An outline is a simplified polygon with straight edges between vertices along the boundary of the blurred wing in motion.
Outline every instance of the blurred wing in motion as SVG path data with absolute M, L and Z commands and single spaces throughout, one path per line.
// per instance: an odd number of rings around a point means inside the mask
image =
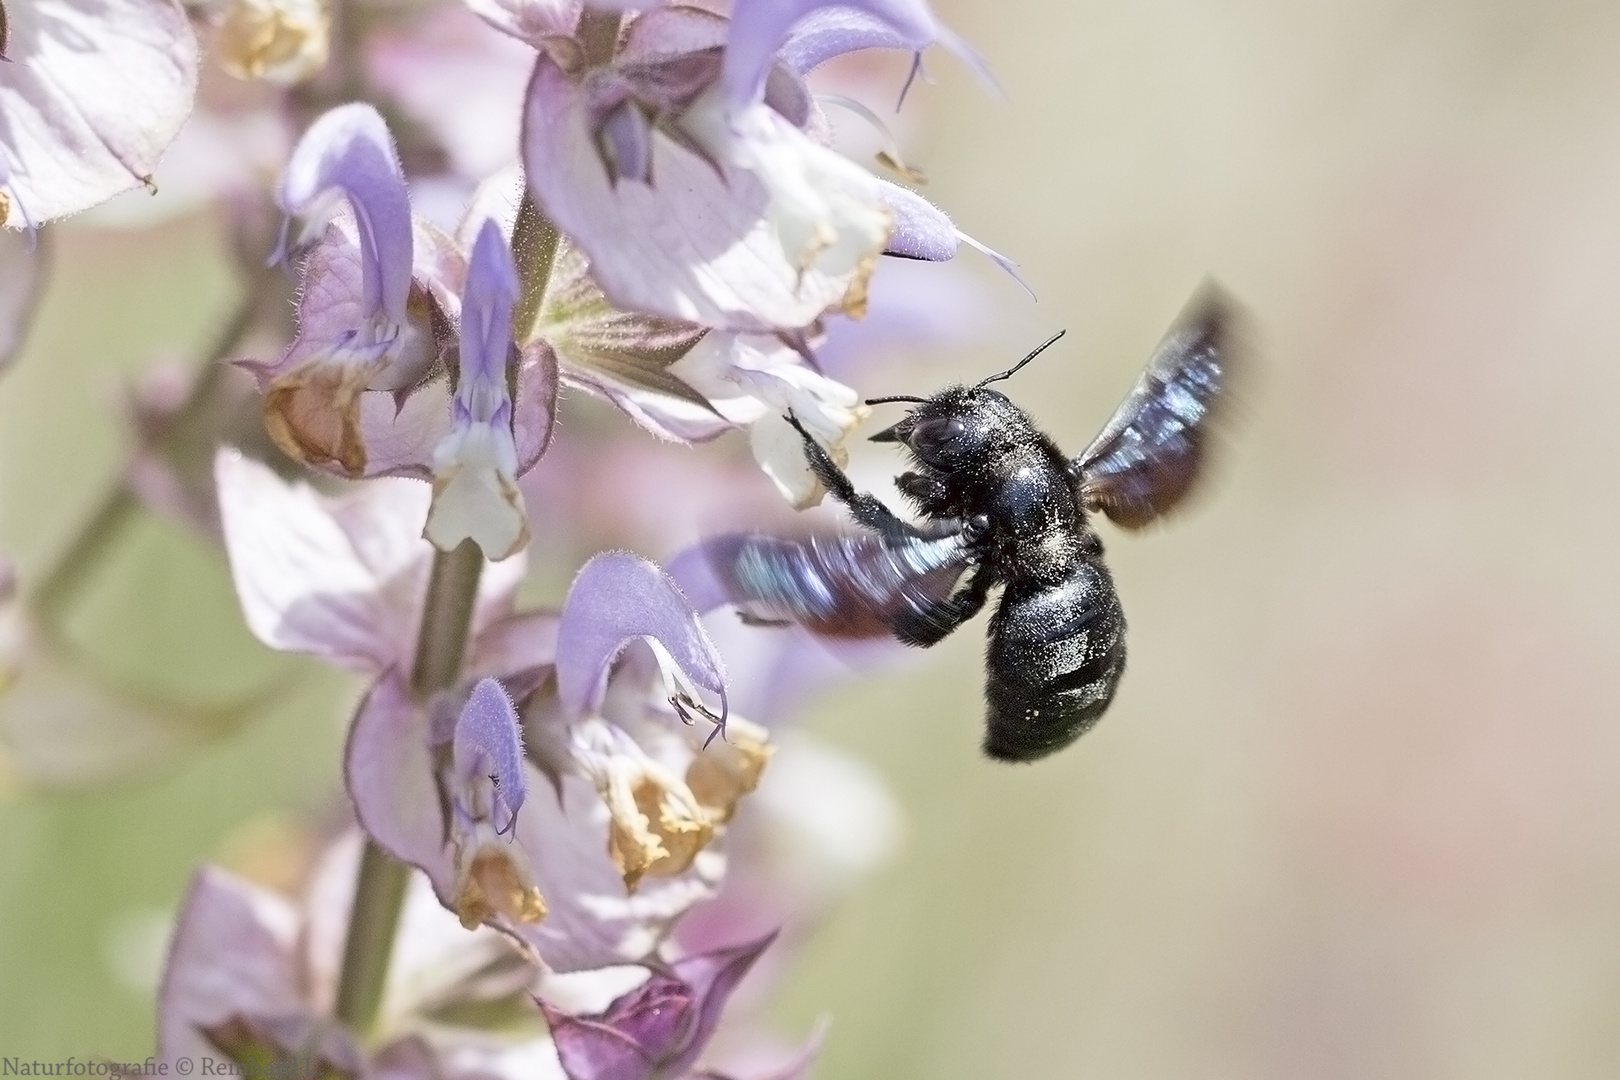
M 761 622 L 791 622 L 823 635 L 845 638 L 896 636 L 906 641 L 935 640 L 956 623 L 944 624 L 940 612 L 972 558 L 962 536 L 886 538 L 877 534 L 822 536 L 799 541 L 763 535 L 730 534 L 707 539 L 685 557 L 700 556 L 725 600 L 738 606 L 745 618 Z M 929 640 L 926 632 L 937 627 L 939 631 Z
M 1197 481 L 1206 456 L 1211 423 L 1229 397 L 1233 370 L 1242 364 L 1236 327 L 1241 310 L 1219 287 L 1209 283 L 1194 296 L 1155 351 L 1141 377 L 1093 443 L 1069 466 L 1088 510 L 1101 511 L 1122 528 L 1142 528 L 1178 504 Z

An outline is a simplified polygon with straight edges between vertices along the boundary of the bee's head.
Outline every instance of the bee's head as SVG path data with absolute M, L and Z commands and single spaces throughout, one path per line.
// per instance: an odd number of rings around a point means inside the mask
M 977 387 L 952 386 L 929 398 L 923 399 L 898 423 L 870 437 L 873 442 L 899 442 L 907 446 L 924 465 L 944 470 L 951 470 L 983 458 L 1008 439 L 1007 412 L 1016 409 L 1003 394 Z
M 870 437 L 873 442 L 898 442 L 907 445 L 923 464 L 948 471 L 984 458 L 1009 441 L 1016 430 L 1028 423 L 1026 416 L 1004 395 L 987 385 L 1010 377 L 1064 334 L 1060 331 L 1009 369 L 985 379 L 971 387 L 954 385 L 928 398 L 897 396 L 869 399 L 867 405 L 901 401 L 917 403 L 900 422 Z

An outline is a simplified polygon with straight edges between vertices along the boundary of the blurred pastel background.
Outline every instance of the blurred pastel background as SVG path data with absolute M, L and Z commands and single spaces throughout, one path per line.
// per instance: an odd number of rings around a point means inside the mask
M 1261 360 L 1219 480 L 1194 511 L 1140 538 L 1103 530 L 1131 626 L 1131 670 L 1106 722 L 1067 753 L 1031 767 L 997 767 L 977 756 L 982 620 L 897 672 L 844 684 L 814 700 L 807 727 L 878 770 L 906 817 L 895 857 L 812 935 L 769 1013 L 786 1034 L 833 1016 L 820 1078 L 1602 1078 L 1620 1073 L 1620 682 L 1620 426 L 1620 8 L 1604 3 L 1284 3 L 1279 0 L 939 3 L 939 13 L 985 54 L 1006 92 L 993 100 L 947 54 L 933 55 L 900 126 L 907 151 L 963 229 L 1017 258 L 1039 304 L 980 262 L 981 326 L 959 347 L 906 348 L 853 382 L 866 394 L 916 392 L 997 369 L 1060 326 L 1069 336 L 1011 387 L 1061 443 L 1079 450 L 1100 425 L 1187 294 L 1213 274 L 1250 306 Z M 333 815 L 340 723 L 359 686 L 260 649 L 242 628 L 220 555 L 191 533 L 148 517 L 115 537 L 108 561 L 78 588 L 72 634 L 126 684 L 219 706 L 274 685 L 267 715 L 226 737 L 176 730 L 203 749 L 155 781 L 47 795 L 0 775 L 0 1056 L 142 1058 L 150 1051 L 152 994 L 169 915 L 195 862 L 210 857 L 269 878 L 298 871 L 302 830 Z M 117 379 L 202 349 L 234 302 L 226 252 L 212 220 L 189 215 L 134 229 L 75 223 L 57 230 L 57 275 L 28 352 L 0 384 L 0 546 L 39 573 L 111 482 L 127 439 L 117 420 Z M 898 61 L 861 72 L 880 108 L 905 71 Z M 866 448 L 854 471 L 872 484 L 897 470 L 890 450 Z M 724 442 L 689 453 L 724 459 L 740 449 Z

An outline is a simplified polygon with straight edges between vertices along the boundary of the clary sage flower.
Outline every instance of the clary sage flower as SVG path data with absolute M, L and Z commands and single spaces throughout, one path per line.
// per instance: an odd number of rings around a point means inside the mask
M 229 452 L 216 465 L 222 524 L 236 586 L 250 630 L 274 648 L 318 655 L 375 679 L 351 726 L 344 771 L 360 823 L 385 850 L 426 872 L 442 902 L 470 925 L 495 925 L 559 971 L 647 958 L 682 911 L 712 893 L 725 863 L 713 844 L 742 797 L 755 786 L 771 750 L 764 731 L 726 713 L 724 668 L 694 612 L 657 566 L 624 553 L 601 556 L 582 570 L 560 612 L 513 612 L 511 596 L 523 570 L 521 557 L 496 564 L 485 574 L 472 628 L 464 683 L 431 702 L 417 702 L 405 683 L 432 549 L 409 527 L 427 514 L 428 489 L 406 480 L 378 480 L 348 500 L 327 500 Z M 728 735 L 710 739 L 723 721 Z
M 465 444 L 468 418 L 458 419 L 450 372 L 458 361 L 464 289 L 478 300 L 473 322 L 484 334 L 469 347 L 485 388 L 490 386 L 489 362 L 507 368 L 508 352 L 490 341 L 498 294 L 512 291 L 509 258 L 487 246 L 480 272 L 470 277 L 465 242 L 413 216 L 399 161 L 385 124 L 371 106 L 355 104 L 325 113 L 302 139 L 284 176 L 279 197 L 290 221 L 289 247 L 309 252 L 302 262 L 297 338 L 275 362 L 243 361 L 264 392 L 266 428 L 279 446 L 297 460 L 350 477 L 396 475 L 432 479 L 439 474 L 441 449 L 456 431 Z M 538 461 L 549 438 L 555 401 L 555 362 L 549 352 L 530 350 L 515 358 L 515 392 L 504 415 L 482 418 L 510 425 L 511 453 L 483 464 L 517 475 Z M 489 555 L 501 558 L 519 541 L 514 515 L 507 515 L 505 544 L 491 539 Z M 474 237 L 485 222 L 467 222 Z
M 157 1058 L 173 1067 L 182 1059 L 236 1063 L 279 1075 L 384 1076 L 399 1080 L 474 1080 L 481 1077 L 524 1077 L 528 1080 L 645 1080 L 688 1077 L 719 1026 L 728 999 L 774 937 L 684 955 L 651 968 L 616 965 L 559 975 L 533 964 L 502 935 L 486 927 L 469 932 L 437 903 L 423 876 L 410 879 L 376 1028 L 360 1040 L 333 1017 L 360 846 L 352 831 L 328 847 L 296 900 L 209 866 L 197 874 L 182 904 L 158 994 Z M 768 1080 L 800 1077 L 820 1043 L 816 1036 Z
M 651 9 L 629 21 L 609 62 L 589 64 L 584 48 L 553 32 L 530 37 L 541 49 L 529 90 L 524 126 L 524 158 L 531 192 L 545 211 L 590 257 L 595 278 L 615 304 L 723 329 L 771 333 L 802 330 L 829 312 L 863 313 L 868 282 L 878 256 L 888 251 L 920 258 L 950 258 L 959 236 L 947 217 L 915 194 L 878 178 L 816 141 L 826 124 L 801 78 L 809 68 L 850 50 L 878 45 L 923 48 L 938 30 L 922 3 L 779 4 L 740 0 L 730 20 L 690 7 Z

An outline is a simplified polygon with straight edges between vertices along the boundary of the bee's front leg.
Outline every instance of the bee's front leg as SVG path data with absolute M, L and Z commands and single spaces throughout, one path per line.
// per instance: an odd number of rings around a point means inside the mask
M 785 417 L 803 439 L 807 461 L 813 473 L 826 487 L 831 495 L 847 508 L 856 522 L 884 535 L 913 537 L 922 535 L 916 527 L 898 516 L 872 494 L 857 492 L 848 477 L 822 446 L 791 412 Z

